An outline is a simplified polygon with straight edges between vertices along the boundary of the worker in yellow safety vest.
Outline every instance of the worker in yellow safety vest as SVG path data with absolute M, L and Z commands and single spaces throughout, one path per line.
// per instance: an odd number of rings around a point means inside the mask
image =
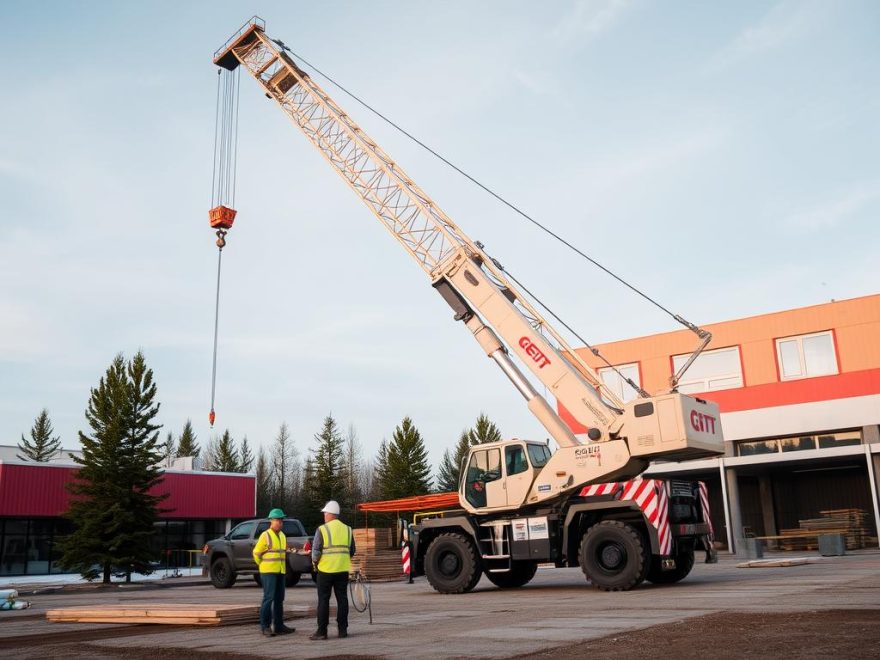
M 312 560 L 316 570 L 318 599 L 317 616 L 317 631 L 308 638 L 314 640 L 326 640 L 329 621 L 329 604 L 331 592 L 336 593 L 338 636 L 342 638 L 347 637 L 349 604 L 347 591 L 351 560 L 356 550 L 351 528 L 339 520 L 340 506 L 335 500 L 329 500 L 322 510 L 325 522 L 317 529 L 312 545 Z
M 278 508 L 273 508 L 268 515 L 270 527 L 262 533 L 253 549 L 253 558 L 259 569 L 259 575 L 263 590 L 263 596 L 260 612 L 261 634 L 271 637 L 280 634 L 287 634 L 295 632 L 295 628 L 288 628 L 283 622 L 283 604 L 285 593 L 286 556 L 289 551 L 283 527 L 284 512 Z

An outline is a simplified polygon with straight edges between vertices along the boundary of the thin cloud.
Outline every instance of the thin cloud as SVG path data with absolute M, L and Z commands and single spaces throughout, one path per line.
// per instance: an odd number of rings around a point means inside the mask
M 732 42 L 718 52 L 710 61 L 709 69 L 721 69 L 748 58 L 778 49 L 791 42 L 803 38 L 819 25 L 827 10 L 828 4 L 816 1 L 808 2 L 794 2 L 787 0 L 776 5 L 758 22 L 745 28 L 734 38 Z
M 572 11 L 559 22 L 551 31 L 550 35 L 552 40 L 559 45 L 566 46 L 587 41 L 609 30 L 616 25 L 632 6 L 632 0 L 579 0 L 574 6 Z
M 835 227 L 880 199 L 880 181 L 856 185 L 831 199 L 809 208 L 799 210 L 789 215 L 784 222 L 787 227 L 813 231 L 823 230 Z

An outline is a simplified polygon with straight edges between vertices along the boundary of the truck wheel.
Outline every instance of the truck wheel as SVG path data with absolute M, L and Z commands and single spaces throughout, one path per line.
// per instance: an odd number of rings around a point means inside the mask
M 646 577 L 647 580 L 655 584 L 670 584 L 675 583 L 685 578 L 691 571 L 695 562 L 695 554 L 693 548 L 683 548 L 678 551 L 674 557 L 675 563 L 675 569 L 662 571 L 661 558 L 657 556 L 652 557 L 651 564 Z
M 604 591 L 625 591 L 633 588 L 643 581 L 648 567 L 648 556 L 641 535 L 634 527 L 621 521 L 605 520 L 594 525 L 585 533 L 580 548 L 579 557 L 582 570 L 595 587 Z
M 494 584 L 498 587 L 504 589 L 521 587 L 530 582 L 536 573 L 537 569 L 537 562 L 529 561 L 514 561 L 510 571 L 497 573 L 491 572 L 486 572 L 486 577 Z
M 297 572 L 287 572 L 285 575 L 285 583 L 286 587 L 292 587 L 296 585 L 300 581 L 301 573 Z
M 478 563 L 475 550 L 469 539 L 460 533 L 446 533 L 437 537 L 429 546 L 425 556 L 425 574 L 430 585 L 437 591 L 441 593 L 463 593 L 471 591 L 479 581 L 482 571 Z
M 229 559 L 224 557 L 220 557 L 211 564 L 210 575 L 213 586 L 219 589 L 223 589 L 232 587 L 236 580 L 236 574 Z
M 254 581 L 258 586 L 262 587 L 262 582 L 260 573 L 255 573 L 253 576 Z

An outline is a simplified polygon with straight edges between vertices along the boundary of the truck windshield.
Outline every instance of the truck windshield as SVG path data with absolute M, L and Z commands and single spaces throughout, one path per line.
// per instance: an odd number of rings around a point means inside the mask
M 534 467 L 543 467 L 549 459 L 551 455 L 549 448 L 545 445 L 528 443 L 527 446 L 529 455 L 531 462 Z

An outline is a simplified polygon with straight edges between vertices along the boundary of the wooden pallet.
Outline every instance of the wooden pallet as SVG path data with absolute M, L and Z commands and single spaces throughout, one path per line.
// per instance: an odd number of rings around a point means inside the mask
M 120 623 L 133 624 L 138 623 L 184 625 L 230 625 L 248 623 L 256 623 L 259 619 L 259 607 L 251 605 L 210 605 L 188 604 L 118 604 L 104 607 L 84 606 L 47 610 L 46 615 L 47 620 L 53 622 L 82 623 Z
M 401 551 L 396 545 L 394 529 L 390 528 L 363 528 L 354 530 L 354 536 L 357 549 L 357 553 L 352 559 L 352 571 L 359 571 L 369 580 L 374 581 L 403 579 Z

